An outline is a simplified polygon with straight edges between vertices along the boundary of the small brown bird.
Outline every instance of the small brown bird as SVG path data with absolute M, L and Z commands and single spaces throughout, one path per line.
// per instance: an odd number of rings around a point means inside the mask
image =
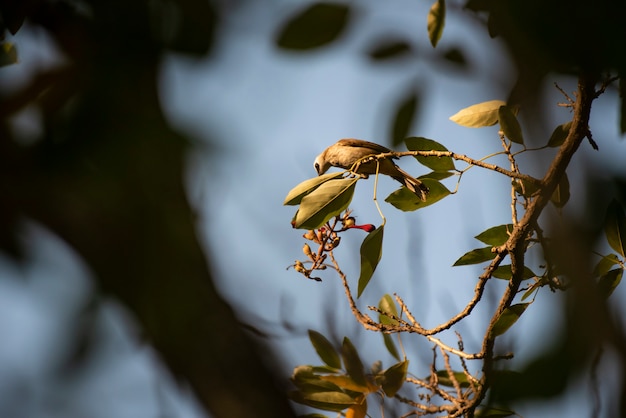
M 348 170 L 353 168 L 356 173 L 366 178 L 371 174 L 375 174 L 377 169 L 377 164 L 376 159 L 363 161 L 358 167 L 352 167 L 356 162 L 368 156 L 373 156 L 385 153 L 391 153 L 391 150 L 383 146 L 371 142 L 355 139 L 342 139 L 325 149 L 315 160 L 314 166 L 319 176 L 323 174 L 332 166 L 342 168 Z M 378 160 L 378 172 L 389 176 L 401 183 L 422 200 L 425 200 L 429 190 L 423 183 L 398 167 L 392 160 L 398 157 L 390 157 Z

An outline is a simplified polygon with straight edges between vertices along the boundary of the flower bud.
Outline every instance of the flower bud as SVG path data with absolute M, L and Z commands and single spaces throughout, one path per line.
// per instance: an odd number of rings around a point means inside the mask
M 313 254 L 311 249 L 309 245 L 306 243 L 305 243 L 302 250 L 305 255 L 312 260 L 314 260 Z

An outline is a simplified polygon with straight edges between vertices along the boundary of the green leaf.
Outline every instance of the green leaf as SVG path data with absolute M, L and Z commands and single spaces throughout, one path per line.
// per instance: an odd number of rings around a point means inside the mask
M 367 386 L 367 382 L 365 376 L 363 364 L 355 347 L 347 337 L 344 337 L 341 353 L 347 374 L 358 384 L 362 386 Z
M 550 137 L 547 145 L 550 147 L 557 147 L 563 144 L 569 133 L 571 125 L 571 121 L 560 125 L 555 128 Z
M 383 333 L 383 338 L 385 346 L 390 354 L 397 360 L 401 359 L 398 351 L 394 342 L 391 334 Z
M 475 236 L 475 238 L 488 245 L 494 246 L 499 246 L 504 244 L 508 240 L 509 236 L 513 229 L 513 224 L 502 224 L 504 225 L 495 226 L 490 228 Z
M 436 46 L 442 35 L 445 24 L 446 6 L 444 0 L 436 0 L 434 4 L 431 7 L 427 17 L 427 28 L 430 41 L 433 47 L 437 47 Z
M 360 248 L 361 262 L 361 269 L 358 284 L 358 290 L 357 297 L 361 297 L 360 296 L 369 282 L 382 256 L 382 244 L 384 228 L 383 224 L 366 236 Z
M 286 23 L 280 30 L 277 37 L 276 42 L 279 47 L 290 50 L 305 50 L 317 48 L 324 46 L 332 42 L 342 35 L 349 23 L 351 16 L 351 10 L 349 6 L 344 4 L 322 2 L 318 2 L 307 7 Z
M 353 196 L 356 183 L 359 178 L 338 179 L 334 179 L 326 181 L 310 193 L 304 196 L 301 201 L 300 206 L 295 218 L 294 223 L 295 228 L 311 230 L 319 228 L 330 219 L 345 210 L 349 205 Z
M 408 360 L 405 360 L 395 364 L 384 371 L 383 374 L 382 388 L 387 397 L 393 397 L 400 389 L 405 382 L 409 363 Z
M 617 286 L 621 281 L 623 274 L 623 269 L 621 268 L 611 270 L 600 278 L 598 284 L 598 288 L 601 296 L 607 298 L 611 295 Z
M 500 265 L 495 269 L 493 273 L 493 277 L 500 279 L 509 280 L 511 279 L 512 275 L 511 265 Z M 524 265 L 523 276 L 523 280 L 532 279 L 530 278 L 536 277 L 535 273 L 530 269 Z
M 607 209 L 605 221 L 605 233 L 608 242 L 612 249 L 622 256 L 626 256 L 626 218 L 622 206 L 614 199 L 609 205 Z
M 392 40 L 386 40 L 374 46 L 368 53 L 368 55 L 372 60 L 379 61 L 387 60 L 404 56 L 409 54 L 413 51 L 411 46 L 405 39 L 394 39 Z
M 299 392 L 290 392 L 290 397 L 293 401 L 320 409 L 339 412 L 357 403 L 357 401 L 347 394 L 341 391 L 314 392 L 310 393 L 304 393 L 297 391 Z
M 404 187 L 397 190 L 388 196 L 385 201 L 389 203 L 398 209 L 404 211 L 413 211 L 433 204 L 442 199 L 450 194 L 450 191 L 442 184 L 436 180 L 428 178 L 420 177 L 420 179 L 430 190 L 426 201 L 423 201 L 408 189 Z
M 413 151 L 449 151 L 446 147 L 439 143 L 433 140 L 421 137 L 412 137 L 404 139 L 408 150 Z M 450 157 L 434 157 L 416 156 L 415 158 L 423 165 L 431 169 L 435 172 L 447 172 L 451 170 L 455 170 L 453 159 Z
M 516 322 L 530 304 L 531 303 L 525 303 L 521 304 L 516 304 L 509 307 L 504 310 L 497 320 L 492 329 L 490 335 L 492 338 L 503 334 Z
M 524 293 L 521 298 L 521 302 L 525 300 L 531 295 L 539 288 L 545 285 L 549 282 L 547 278 L 543 277 L 533 283 Z
M 564 173 L 550 199 L 553 205 L 558 208 L 562 208 L 568 201 L 570 197 L 569 183 L 568 178 L 566 173 Z
M 310 340 L 318 355 L 323 362 L 327 365 L 333 368 L 337 369 L 341 369 L 341 361 L 339 355 L 330 341 L 320 333 L 313 330 L 309 330 L 308 332 Z
M 457 260 L 452 266 L 457 266 L 477 264 L 487 261 L 491 260 L 496 257 L 496 253 L 492 251 L 492 246 L 487 246 L 489 247 L 480 248 L 472 250 L 466 253 Z
M 364 393 L 368 393 L 369 389 L 366 385 L 364 386 L 356 383 L 353 379 L 348 376 L 344 375 L 328 375 L 326 376 L 321 376 L 320 379 L 326 381 L 330 382 L 342 389 L 351 391 L 356 392 Z
M 609 254 L 611 255 L 604 256 L 596 265 L 593 272 L 595 277 L 599 277 L 603 276 L 608 273 L 611 268 L 616 265 L 620 263 L 619 257 L 615 254 Z
M 416 91 L 412 91 L 408 96 L 401 98 L 400 104 L 398 103 L 392 126 L 392 144 L 395 146 L 403 142 L 410 130 L 413 124 L 418 106 L 419 97 Z
M 447 171 L 433 171 L 429 173 L 419 177 L 422 178 L 427 178 L 438 181 L 443 180 L 455 174 L 453 173 L 455 172 Z
M 454 384 L 447 370 L 437 370 L 436 374 L 438 378 L 438 382 L 443 386 L 454 387 Z M 452 371 L 455 379 L 461 388 L 470 387 L 470 383 L 465 373 L 457 371 Z
M 523 144 L 523 137 L 521 127 L 515 115 L 512 110 L 508 106 L 504 105 L 499 107 L 498 112 L 498 120 L 499 120 L 501 129 L 506 137 L 513 142 L 520 144 Z
M 296 205 L 300 204 L 303 197 L 314 190 L 318 187 L 323 183 L 331 179 L 334 179 L 343 176 L 344 172 L 336 172 L 334 173 L 327 173 L 320 176 L 309 179 L 302 182 L 296 186 L 289 192 L 284 201 L 282 205 Z
M 507 104 L 501 100 L 492 100 L 470 106 L 461 110 L 454 115 L 450 117 L 450 120 L 462 126 L 475 128 L 479 127 L 494 126 L 498 121 L 498 112 L 500 107 Z
M 395 317 L 399 317 L 395 302 L 389 294 L 385 294 L 379 301 L 379 309 L 384 312 L 391 314 Z M 383 314 L 379 314 L 379 322 L 383 324 L 390 325 L 398 325 L 398 321 Z
M 14 44 L 9 42 L 0 42 L 0 67 L 2 67 L 17 63 L 18 62 L 17 51 Z
M 321 380 L 319 375 L 313 374 L 313 367 L 309 366 L 297 366 L 294 370 L 292 381 L 301 393 L 306 393 L 319 392 L 338 391 L 340 390 L 338 386 L 331 382 Z

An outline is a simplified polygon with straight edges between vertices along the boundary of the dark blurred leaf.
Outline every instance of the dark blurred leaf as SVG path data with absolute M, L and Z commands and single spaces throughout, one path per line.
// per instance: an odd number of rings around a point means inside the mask
M 401 98 L 396 107 L 392 125 L 392 145 L 396 146 L 402 143 L 407 136 L 414 122 L 414 121 L 418 107 L 419 99 L 418 93 L 416 91 L 412 91 L 408 96 Z
M 530 304 L 531 303 L 525 303 L 521 304 L 516 304 L 509 307 L 504 310 L 494 325 L 491 331 L 490 335 L 492 338 L 503 334 L 516 322 Z
M 600 277 L 604 275 L 609 272 L 613 266 L 619 264 L 619 257 L 615 254 L 609 254 L 611 255 L 604 256 L 596 265 L 593 272 L 595 277 Z
M 393 365 L 383 372 L 383 376 L 382 387 L 384 392 L 386 396 L 391 397 L 395 396 L 395 395 L 405 382 L 409 361 L 405 360 L 400 362 Z
M 446 147 L 436 141 L 422 137 L 412 137 L 404 139 L 408 150 L 413 151 L 449 151 Z M 416 156 L 415 158 L 423 165 L 431 169 L 436 172 L 446 172 L 455 169 L 454 163 L 452 157 L 436 157 Z
M 403 39 L 394 39 L 390 40 L 389 39 L 378 43 L 371 48 L 368 52 L 370 59 L 377 61 L 381 61 L 408 56 L 412 51 L 412 45 Z
M 336 369 L 341 369 L 341 361 L 339 356 L 337 352 L 331 342 L 327 339 L 320 333 L 313 330 L 308 330 L 310 340 L 317 353 L 323 362 L 329 366 Z
M 279 31 L 276 41 L 277 45 L 283 49 L 296 50 L 305 50 L 322 47 L 332 42 L 342 35 L 349 23 L 352 12 L 350 6 L 343 4 L 335 3 L 319 2 L 309 6 L 290 19 Z
M 475 238 L 486 244 L 493 246 L 499 246 L 504 244 L 508 240 L 509 236 L 513 229 L 513 224 L 505 224 L 503 225 L 496 226 L 489 228 L 476 236 Z
M 17 51 L 13 43 L 6 42 L 2 42 L 0 45 L 0 67 L 1 67 L 17 63 L 18 59 L 17 58 Z
M 445 0 L 436 0 L 430 9 L 427 18 L 427 28 L 430 41 L 432 46 L 435 47 L 439 41 L 442 35 L 445 24 L 445 20 L 446 10 Z
M 598 289 L 601 296 L 607 298 L 611 295 L 617 286 L 621 281 L 623 274 L 623 269 L 621 268 L 610 270 L 610 271 L 604 275 L 600 277 L 598 284 Z
M 392 334 L 382 333 L 385 346 L 390 354 L 397 360 L 401 360 L 400 355 L 393 340 Z
M 29 8 L 34 8 L 30 1 L 23 0 L 16 0 L 12 1 L 0 1 L 0 34 L 3 34 L 5 28 L 14 36 L 24 23 Z
M 360 248 L 361 262 L 361 269 L 358 284 L 358 290 L 357 297 L 360 297 L 370 280 L 382 256 L 382 243 L 383 239 L 384 225 L 381 225 L 366 236 Z
M 615 199 L 609 205 L 607 209 L 604 228 L 606 237 L 611 248 L 624 257 L 626 253 L 626 216 L 622 207 Z
M 487 261 L 491 260 L 496 257 L 496 253 L 492 251 L 492 246 L 488 246 L 490 247 L 486 247 L 472 250 L 466 253 L 457 260 L 452 266 L 457 266 L 477 264 Z
M 420 177 L 420 179 L 430 190 L 426 201 L 423 201 L 408 189 L 403 187 L 390 194 L 385 200 L 386 201 L 398 209 L 404 211 L 413 211 L 433 204 L 442 199 L 450 194 L 450 191 L 442 184 L 438 181 L 433 179 Z
M 458 48 L 451 48 L 446 50 L 442 57 L 447 61 L 453 64 L 459 68 L 464 69 L 468 66 L 467 61 L 463 52 Z
M 447 370 L 439 370 L 435 373 L 437 374 L 438 382 L 443 386 L 454 387 L 454 384 Z M 467 377 L 464 372 L 454 371 L 453 372 L 454 377 L 460 387 L 469 387 L 470 383 Z
M 550 199 L 553 205 L 558 208 L 562 208 L 568 201 L 570 197 L 569 183 L 567 173 L 563 173 L 563 175 L 557 186 Z
M 506 137 L 513 142 L 520 144 L 523 144 L 523 137 L 521 127 L 514 113 L 509 106 L 500 106 L 498 110 L 498 118 L 500 125 L 501 129 Z
M 299 209 L 296 215 L 295 220 L 294 227 L 300 229 L 305 229 L 310 230 L 319 228 L 331 218 L 337 215 L 347 208 L 352 198 L 357 179 L 359 178 L 349 178 L 347 179 L 334 179 L 326 181 L 313 191 L 302 198 Z
M 358 384 L 362 386 L 367 386 L 367 382 L 365 376 L 363 364 L 357 351 L 353 344 L 351 343 L 350 338 L 344 337 L 341 353 L 342 355 L 343 361 L 347 374 Z
M 563 144 L 569 132 L 571 125 L 571 121 L 560 125 L 555 128 L 550 137 L 548 143 L 548 147 L 557 147 Z

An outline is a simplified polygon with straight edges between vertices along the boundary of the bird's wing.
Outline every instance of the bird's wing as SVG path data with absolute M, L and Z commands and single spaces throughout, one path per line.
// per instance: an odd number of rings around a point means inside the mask
M 337 142 L 338 145 L 352 147 L 367 148 L 371 149 L 373 154 L 377 154 L 393 152 L 391 150 L 381 145 L 372 142 L 356 139 L 342 139 Z

